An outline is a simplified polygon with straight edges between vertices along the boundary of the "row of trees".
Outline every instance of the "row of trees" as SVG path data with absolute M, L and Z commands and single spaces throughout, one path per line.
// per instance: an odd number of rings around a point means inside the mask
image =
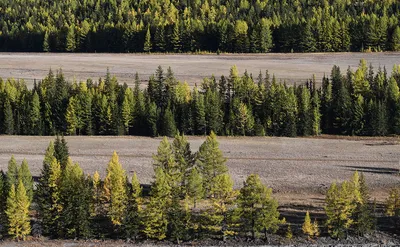
M 1 0 L 0 5 L 0 51 L 108 52 L 184 52 L 203 51 L 244 52 L 267 52 L 271 50 L 277 52 L 317 52 L 377 50 L 400 50 L 400 33 L 399 20 L 400 4 L 393 0 L 388 1 L 306 0 L 243 0 L 239 1 L 227 0 L 203 0 L 183 1 L 179 0 L 155 1 L 143 0 L 139 1 L 119 0 L 58 1 L 51 3 L 39 0 L 19 0 L 13 1 Z
M 65 142 L 58 139 L 54 145 L 52 141 L 46 151 L 42 171 L 35 187 L 25 159 L 19 168 L 13 156 L 9 162 L 7 172 L 0 175 L 0 220 L 3 237 L 8 236 L 22 241 L 30 234 L 47 236 L 53 238 L 122 238 L 135 240 L 148 239 L 162 240 L 167 239 L 177 242 L 205 238 L 215 238 L 225 240 L 230 236 L 236 236 L 255 239 L 262 236 L 267 239 L 270 233 L 275 233 L 286 220 L 281 218 L 278 209 L 278 202 L 272 198 L 272 190 L 264 185 L 257 174 L 249 175 L 240 190 L 235 190 L 215 135 L 212 133 L 200 147 L 197 153 L 191 153 L 190 145 L 184 136 L 176 136 L 171 144 L 165 137 L 161 142 L 152 160 L 155 174 L 150 190 L 144 190 L 135 172 L 130 181 L 118 158 L 115 151 L 108 165 L 104 179 L 96 172 L 91 176 L 87 176 L 78 164 L 74 164 L 68 157 L 68 148 Z M 365 235 L 375 229 L 375 207 L 370 202 L 368 189 L 363 175 L 355 172 L 351 180 L 339 184 L 333 183 L 327 192 L 325 211 L 327 218 L 326 223 L 320 228 L 316 219 L 312 224 L 310 215 L 307 210 L 302 228 L 303 233 L 310 238 L 316 238 L 327 229 L 330 236 L 334 238 L 343 238 L 349 234 Z M 398 190 L 393 190 L 388 199 L 387 215 L 398 217 L 399 207 L 399 197 Z M 292 238 L 290 224 L 286 236 Z
M 362 60 L 355 72 L 349 68 L 344 76 L 339 67 L 333 66 L 330 78 L 323 76 L 321 87 L 317 87 L 315 77 L 304 84 L 289 86 L 270 76 L 268 71 L 259 74 L 256 78 L 246 72 L 240 76 L 235 65 L 231 68 L 229 76 L 222 76 L 219 80 L 213 76 L 204 79 L 202 85 L 191 89 L 188 84 L 177 81 L 170 67 L 165 73 L 160 66 L 149 79 L 147 88 L 141 91 L 139 77 L 136 73 L 134 88 L 119 84 L 116 78 L 107 73 L 106 77 L 95 83 L 90 79 L 85 83 L 67 82 L 60 69 L 55 76 L 51 70 L 47 77 L 29 89 L 24 82 L 11 79 L 6 81 L 0 80 L 0 134 L 39 135 L 52 135 L 59 133 L 70 135 L 120 135 L 173 136 L 178 132 L 190 135 L 206 135 L 213 131 L 219 135 L 298 136 L 318 135 L 322 133 L 344 135 L 362 135 L 381 136 L 400 133 L 400 66 L 395 66 L 390 77 L 385 70 L 380 68 L 375 72 L 371 65 L 368 69 L 366 61 Z

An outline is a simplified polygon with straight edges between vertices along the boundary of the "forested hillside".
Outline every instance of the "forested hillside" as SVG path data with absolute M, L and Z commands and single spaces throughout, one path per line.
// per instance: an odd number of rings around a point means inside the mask
M 322 77 L 321 87 L 317 87 L 315 77 L 304 84 L 289 86 L 264 72 L 254 77 L 246 72 L 242 75 L 238 74 L 237 68 L 233 66 L 228 76 L 205 78 L 202 84 L 191 89 L 188 84 L 177 81 L 170 67 L 165 73 L 160 66 L 154 75 L 150 76 L 147 88 L 142 91 L 138 74 L 136 76 L 134 88 L 119 84 L 116 78 L 107 73 L 105 78 L 95 82 L 90 79 L 80 83 L 66 81 L 61 70 L 54 74 L 51 70 L 47 77 L 35 84 L 33 89 L 28 89 L 24 82 L 11 79 L 4 81 L 0 80 L 0 134 L 41 135 L 52 135 L 56 133 L 71 135 L 122 135 L 173 136 L 178 132 L 190 135 L 206 135 L 213 131 L 219 135 L 244 135 L 305 136 L 325 133 L 330 134 L 383 136 L 400 133 L 400 66 L 395 66 L 389 77 L 386 69 L 368 67 L 366 61 L 362 60 L 356 71 L 342 72 L 339 67 L 333 66 L 330 77 Z
M 400 2 L 396 0 L 252 0 L 144 0 L 137 1 L 127 0 L 71 0 L 65 1 L 27 0 L 0 0 L 0 51 L 103 52 L 194 52 L 198 51 L 245 52 L 310 52 L 357 51 L 370 50 L 375 51 L 400 50 Z

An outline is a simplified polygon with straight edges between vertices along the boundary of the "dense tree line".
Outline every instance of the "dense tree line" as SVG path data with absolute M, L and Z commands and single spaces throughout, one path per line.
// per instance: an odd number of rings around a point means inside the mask
M 234 65 L 227 76 L 205 78 L 202 84 L 191 89 L 188 84 L 177 81 L 170 67 L 165 73 L 160 66 L 149 79 L 147 88 L 141 91 L 139 77 L 136 73 L 134 88 L 130 88 L 125 84 L 119 84 L 116 78 L 107 73 L 106 77 L 95 83 L 90 79 L 85 82 L 67 82 L 61 70 L 54 74 L 51 70 L 46 78 L 34 84 L 33 89 L 28 89 L 24 82 L 11 79 L 6 81 L 0 80 L 0 134 L 43 135 L 65 134 L 70 135 L 123 135 L 174 136 L 177 132 L 189 135 L 206 135 L 214 131 L 217 135 L 298 136 L 317 135 L 321 133 L 329 134 L 382 136 L 400 133 L 400 67 L 395 66 L 389 77 L 385 68 L 378 68 L 376 73 L 372 67 L 367 67 L 365 60 L 361 60 L 359 67 L 354 72 L 349 68 L 344 75 L 338 66 L 333 67 L 330 77 L 324 76 L 321 87 L 317 87 L 315 78 L 303 84 L 290 86 L 278 81 L 266 71 L 255 78 L 249 73 L 240 74 Z
M 143 0 L 139 1 L 119 0 L 74 0 L 68 1 L 18 0 L 12 1 L 0 0 L 0 51 L 101 52 L 189 52 L 200 51 L 245 52 L 264 53 L 269 51 L 280 52 L 326 52 L 376 50 L 374 51 L 400 50 L 400 3 L 395 0 L 382 1 L 378 0 L 361 1 L 349 0 L 244 0 L 237 1 L 227 0 L 200 0 L 186 1 L 178 0 L 156 1 Z
M 46 151 L 40 177 L 35 187 L 26 159 L 19 167 L 14 157 L 10 159 L 6 173 L 0 173 L 0 214 L 1 236 L 22 240 L 31 234 L 63 239 L 112 238 L 130 239 L 136 241 L 145 239 L 168 240 L 177 242 L 207 238 L 226 240 L 233 236 L 256 239 L 261 238 L 268 240 L 271 233 L 276 233 L 285 223 L 289 227 L 285 237 L 292 238 L 291 226 L 280 215 L 277 202 L 272 196 L 272 190 L 262 183 L 259 176 L 254 174 L 248 176 L 240 189 L 235 190 L 215 134 L 211 133 L 196 153 L 192 153 L 190 146 L 185 136 L 177 135 L 172 143 L 166 138 L 162 140 L 153 158 L 154 178 L 149 191 L 145 191 L 134 171 L 131 180 L 120 163 L 116 151 L 107 166 L 105 177 L 101 178 L 97 170 L 92 176 L 85 174 L 78 164 L 74 164 L 68 156 L 68 147 L 63 138 L 50 143 Z M 303 235 L 313 240 L 321 234 L 328 234 L 333 238 L 343 238 L 350 234 L 362 236 L 375 230 L 375 203 L 371 203 L 368 189 L 364 176 L 356 171 L 350 181 L 339 183 L 334 182 L 327 191 L 325 207 L 326 219 L 312 222 L 310 212 L 306 212 L 302 229 Z M 400 206 L 398 189 L 393 189 L 387 201 L 387 215 L 398 221 Z

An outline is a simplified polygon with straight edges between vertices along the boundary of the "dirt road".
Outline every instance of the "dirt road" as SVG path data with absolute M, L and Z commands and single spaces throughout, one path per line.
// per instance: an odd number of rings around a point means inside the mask
M 344 73 L 348 67 L 355 68 L 363 57 L 376 68 L 380 66 L 386 66 L 387 70 L 391 71 L 394 64 L 400 64 L 400 53 L 345 53 L 287 54 L 219 55 L 155 55 L 133 54 L 79 54 L 29 53 L 0 53 L 0 78 L 24 78 L 28 85 L 32 87 L 34 79 L 42 79 L 51 67 L 54 70 L 61 68 L 68 79 L 85 80 L 89 78 L 97 79 L 106 73 L 107 68 L 121 81 L 132 85 L 135 72 L 139 73 L 144 84 L 150 74 L 154 73 L 158 65 L 164 66 L 165 71 L 169 65 L 175 72 L 175 76 L 182 81 L 187 81 L 190 85 L 199 84 L 203 78 L 213 74 L 217 77 L 229 74 L 230 66 L 237 65 L 242 74 L 246 69 L 256 77 L 260 71 L 268 70 L 278 78 L 292 82 L 303 82 L 314 74 L 319 82 L 325 73 L 329 75 L 333 65 L 339 65 Z

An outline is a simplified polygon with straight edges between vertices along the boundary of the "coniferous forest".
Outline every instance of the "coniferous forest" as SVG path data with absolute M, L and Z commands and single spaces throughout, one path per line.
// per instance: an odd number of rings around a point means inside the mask
M 167 240 L 178 244 L 187 241 L 210 239 L 226 241 L 230 239 L 260 239 L 269 243 L 271 236 L 285 236 L 289 241 L 294 236 L 290 222 L 280 215 L 278 201 L 273 197 L 272 190 L 262 183 L 260 177 L 255 174 L 249 175 L 241 187 L 236 189 L 225 164 L 227 160 L 221 151 L 215 134 L 212 132 L 194 154 L 185 136 L 177 134 L 171 143 L 166 137 L 161 141 L 157 151 L 153 158 L 154 178 L 150 187 L 142 185 L 135 171 L 129 178 L 121 163 L 116 152 L 112 155 L 103 178 L 96 172 L 90 175 L 84 173 L 79 164 L 73 163 L 69 157 L 68 146 L 64 138 L 57 137 L 56 141 L 50 143 L 46 151 L 40 176 L 34 183 L 27 160 L 23 160 L 22 164 L 18 165 L 14 157 L 9 160 L 7 172 L 0 172 L 0 227 L 1 238 L 24 240 L 32 236 L 44 236 L 53 239 L 126 239 L 137 242 L 150 239 L 155 241 Z M 326 193 L 324 212 L 312 221 L 308 210 L 304 215 L 304 223 L 296 228 L 296 236 L 313 241 L 320 236 L 329 236 L 334 239 L 343 239 L 349 236 L 363 236 L 375 230 L 377 226 L 376 204 L 371 202 L 370 193 L 364 175 L 355 171 L 352 177 L 341 183 L 333 182 Z M 398 233 L 400 210 L 400 189 L 392 189 L 383 208 L 393 230 Z
M 119 135 L 174 136 L 178 133 L 189 135 L 208 135 L 212 131 L 218 135 L 257 136 L 286 136 L 291 137 L 323 134 L 383 136 L 400 134 L 400 66 L 395 66 L 389 74 L 385 68 L 372 68 L 363 59 L 355 71 L 348 69 L 344 71 L 337 66 L 333 67 L 330 76 L 326 76 L 319 81 L 314 78 L 303 84 L 288 85 L 272 76 L 266 71 L 256 76 L 246 73 L 240 75 L 234 65 L 227 76 L 205 78 L 201 84 L 191 88 L 185 83 L 177 81 L 170 67 L 165 71 L 160 66 L 150 77 L 146 88 L 141 90 L 139 75 L 136 75 L 134 88 L 130 88 L 125 84 L 119 84 L 116 78 L 107 72 L 105 78 L 97 81 L 89 79 L 85 82 L 69 82 L 65 79 L 61 70 L 56 72 L 50 71 L 45 79 L 35 82 L 32 89 L 28 89 L 24 82 L 11 79 L 6 81 L 0 80 L 0 134 L 17 135 L 52 135 L 56 134 L 75 135 Z
M 186 0 L 151 1 L 147 0 L 134 1 L 126 0 L 78 0 L 62 1 L 26 0 L 0 0 L 0 51 L 104 52 L 240 52 L 264 53 L 269 51 L 276 52 L 334 52 L 357 51 L 400 51 L 400 3 L 396 0 L 253 0 Z

